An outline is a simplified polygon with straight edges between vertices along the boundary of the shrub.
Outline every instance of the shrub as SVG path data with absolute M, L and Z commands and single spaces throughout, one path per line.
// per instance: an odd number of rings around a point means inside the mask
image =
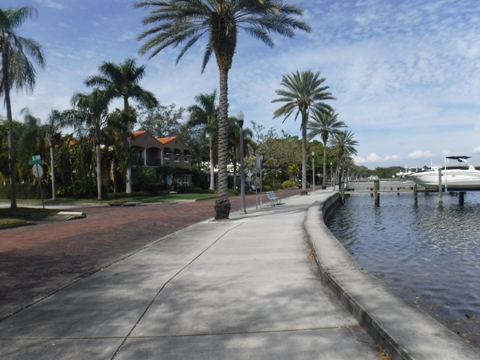
M 291 181 L 287 180 L 282 183 L 282 187 L 285 188 L 290 188 L 298 186 L 295 184 L 297 183 L 295 183 Z
M 144 167 L 136 168 L 132 176 L 132 187 L 134 191 L 153 191 L 158 190 L 159 186 L 158 177 L 156 171 L 152 168 Z
M 40 190 L 38 183 L 27 182 L 23 183 L 16 183 L 16 195 L 17 199 L 40 199 L 42 198 Z M 5 199 L 11 199 L 10 185 L 6 183 L 6 185 L 0 184 L 0 198 Z M 51 187 L 47 186 L 47 185 L 44 181 L 42 184 L 43 198 L 45 199 L 51 197 Z
M 72 187 L 72 195 L 75 197 L 94 197 L 97 191 L 96 182 L 93 178 L 87 177 L 84 178 L 75 180 Z

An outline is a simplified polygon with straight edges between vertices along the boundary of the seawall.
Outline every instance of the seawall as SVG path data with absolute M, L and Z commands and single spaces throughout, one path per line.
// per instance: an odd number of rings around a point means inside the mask
M 480 359 L 480 352 L 465 342 L 451 331 L 431 317 L 402 298 L 382 282 L 363 269 L 330 231 L 325 224 L 325 220 L 332 214 L 339 202 L 339 193 L 333 193 L 324 201 L 315 203 L 309 208 L 305 221 L 305 227 L 323 280 L 334 292 L 341 301 L 357 319 L 375 341 L 387 351 L 393 359 L 412 359 L 419 360 L 433 359 L 437 360 L 444 359 L 459 360 Z

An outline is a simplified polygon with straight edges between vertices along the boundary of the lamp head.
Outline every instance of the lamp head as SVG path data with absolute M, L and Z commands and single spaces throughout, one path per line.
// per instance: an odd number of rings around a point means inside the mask
M 240 127 L 243 127 L 244 119 L 244 115 L 242 111 L 240 111 L 238 115 L 237 116 L 237 117 Z

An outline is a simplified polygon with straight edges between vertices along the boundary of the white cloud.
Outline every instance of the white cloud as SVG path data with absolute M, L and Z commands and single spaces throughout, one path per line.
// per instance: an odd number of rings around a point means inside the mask
M 372 153 L 368 155 L 366 159 L 367 162 L 380 162 L 384 160 L 384 159 L 377 155 L 378 154 Z
M 433 157 L 433 154 L 429 151 L 427 151 L 417 150 L 407 155 L 408 157 L 414 159 L 429 158 Z
M 480 146 L 478 146 L 473 149 L 473 153 L 480 153 Z
M 359 165 L 362 164 L 374 164 L 383 163 L 387 161 L 391 161 L 392 160 L 397 161 L 401 159 L 401 157 L 396 155 L 388 155 L 382 158 L 382 157 L 374 153 L 372 153 L 365 157 L 357 156 L 353 157 L 355 164 Z
M 65 7 L 63 4 L 56 2 L 52 0 L 35 0 L 37 3 L 42 4 L 48 7 L 56 9 L 64 9 Z
M 356 156 L 354 156 L 353 159 L 355 164 L 357 165 L 361 165 L 366 163 L 366 159 L 362 157 Z

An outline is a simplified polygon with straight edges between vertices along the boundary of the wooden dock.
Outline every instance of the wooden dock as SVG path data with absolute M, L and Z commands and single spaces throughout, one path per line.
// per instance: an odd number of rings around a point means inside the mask
M 430 192 L 438 193 L 438 189 L 433 189 L 419 188 L 416 184 L 411 181 L 387 180 L 382 181 L 378 180 L 372 181 L 359 181 L 349 182 L 348 187 L 340 191 L 340 195 L 343 201 L 346 196 L 357 194 L 370 194 L 374 199 L 375 205 L 379 205 L 380 201 L 380 193 L 396 193 L 399 195 L 402 193 L 413 194 L 416 202 L 418 193 L 432 193 Z M 439 197 L 441 200 L 441 193 Z

